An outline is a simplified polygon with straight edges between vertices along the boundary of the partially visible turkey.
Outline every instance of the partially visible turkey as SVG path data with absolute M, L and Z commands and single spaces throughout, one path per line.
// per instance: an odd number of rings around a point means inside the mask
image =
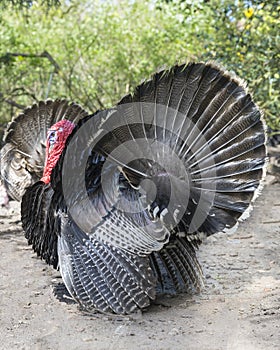
M 201 238 L 234 227 L 240 219 L 244 218 L 259 190 L 266 160 L 265 129 L 260 112 L 247 92 L 243 82 L 214 64 L 192 63 L 158 73 L 136 88 L 133 94 L 125 96 L 116 107 L 84 117 L 75 128 L 73 123 L 62 121 L 51 126 L 47 141 L 47 155 L 43 179 L 26 190 L 22 200 L 22 222 L 27 239 L 39 256 L 60 270 L 64 282 L 70 294 L 88 311 L 95 310 L 125 314 L 147 307 L 157 294 L 199 290 L 203 283 L 202 272 L 196 257 L 196 249 L 201 242 Z
M 10 122 L 5 132 L 4 139 L 5 144 L 0 153 L 1 165 L 1 177 L 9 196 L 16 200 L 21 200 L 26 188 L 42 178 L 45 160 L 45 152 L 47 133 L 48 129 L 55 123 L 60 120 L 65 118 L 75 122 L 87 115 L 87 112 L 76 103 L 71 103 L 66 100 L 56 100 L 54 101 L 48 100 L 44 102 L 42 101 L 26 109 L 18 116 Z

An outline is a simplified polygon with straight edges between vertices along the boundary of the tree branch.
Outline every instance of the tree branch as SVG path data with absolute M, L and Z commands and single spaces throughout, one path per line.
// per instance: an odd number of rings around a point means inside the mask
M 18 53 L 11 53 L 9 52 L 4 55 L 5 56 L 0 57 L 0 62 L 1 60 L 2 59 L 12 57 L 18 57 L 37 58 L 47 58 L 49 61 L 54 67 L 54 73 L 59 73 L 57 72 L 61 69 L 60 68 L 58 64 L 48 51 L 45 51 L 40 54 L 36 54 Z
M 19 109 L 25 109 L 26 107 L 26 106 L 19 104 L 13 100 L 8 98 L 5 98 L 3 94 L 1 93 L 0 92 L 0 97 L 2 100 L 10 105 L 15 107 Z

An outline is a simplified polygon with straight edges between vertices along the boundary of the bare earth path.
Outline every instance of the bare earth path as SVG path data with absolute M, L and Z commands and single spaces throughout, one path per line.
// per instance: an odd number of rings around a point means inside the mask
M 154 305 L 147 312 L 130 317 L 83 314 L 75 303 L 63 296 L 64 291 L 59 273 L 53 270 L 36 257 L 23 236 L 19 220 L 19 205 L 13 201 L 9 210 L 1 209 L 0 214 L 0 349 L 65 349 L 69 350 L 100 349 L 144 349 L 235 350 L 263 350 L 280 349 L 280 184 L 266 186 L 261 197 L 256 201 L 254 210 L 249 220 L 241 224 L 235 234 L 222 234 L 211 238 L 201 246 L 199 257 L 205 273 L 205 289 L 200 295 L 191 297 L 185 295 L 175 298 L 165 298 L 161 305 Z

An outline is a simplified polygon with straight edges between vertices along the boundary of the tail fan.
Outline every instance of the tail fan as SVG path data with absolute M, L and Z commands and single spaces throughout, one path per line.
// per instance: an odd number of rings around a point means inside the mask
M 16 200 L 21 200 L 26 188 L 39 180 L 42 176 L 45 159 L 45 145 L 47 130 L 58 121 L 62 119 L 67 119 L 76 122 L 87 115 L 87 112 L 75 103 L 70 103 L 66 100 L 48 100 L 45 102 L 42 101 L 26 109 L 9 124 L 6 130 L 4 138 L 5 145 L 1 150 L 1 177 L 9 195 Z
M 151 180 L 152 185 L 142 189 L 147 194 L 155 187 L 157 191 L 156 197 L 151 203 L 151 208 L 157 217 L 165 216 L 165 224 L 176 231 L 183 231 L 190 235 L 202 232 L 208 235 L 225 230 L 234 226 L 248 208 L 258 191 L 263 176 L 266 159 L 265 136 L 265 128 L 261 113 L 253 101 L 244 84 L 241 80 L 213 64 L 193 63 L 188 65 L 176 66 L 170 70 L 158 73 L 150 80 L 137 87 L 134 93 L 123 98 L 105 122 L 100 125 L 104 135 L 97 144 L 96 149 L 120 165 L 124 174 L 134 187 L 140 186 L 143 180 Z

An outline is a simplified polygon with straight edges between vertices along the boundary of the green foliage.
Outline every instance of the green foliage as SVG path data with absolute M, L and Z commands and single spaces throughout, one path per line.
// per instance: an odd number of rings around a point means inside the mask
M 34 1 L 30 0 L 1 0 L 0 6 L 2 6 L 2 8 L 5 8 L 9 6 L 20 9 L 29 8 L 33 5 Z M 58 0 L 41 0 L 41 4 L 44 6 L 47 6 L 48 8 L 52 6 L 56 6 L 60 4 L 60 1 Z
M 204 45 L 197 55 L 203 60 L 214 60 L 220 63 L 226 68 L 233 71 L 248 83 L 250 92 L 253 92 L 255 100 L 263 111 L 269 127 L 280 132 L 280 118 L 278 113 L 280 105 L 279 89 L 280 85 L 279 65 L 280 61 L 280 23 L 279 19 L 280 9 L 280 2 L 258 1 L 243 1 L 219 0 L 205 1 L 199 0 L 195 2 L 175 0 L 166 4 L 162 7 L 165 11 L 172 9 L 174 15 L 182 14 L 182 23 L 188 32 L 192 27 L 190 35 L 194 42 L 198 40 Z
M 129 91 L 144 78 L 149 76 L 154 70 L 164 65 L 170 66 L 181 56 L 187 61 L 191 56 L 184 41 L 184 29 L 177 20 L 170 15 L 158 10 L 154 11 L 148 1 L 132 3 L 124 2 L 116 5 L 103 2 L 93 2 L 75 1 L 69 5 L 50 9 L 47 14 L 40 6 L 34 5 L 26 14 L 10 11 L 2 14 L 0 32 L 2 40 L 0 50 L 0 70 L 1 82 L 0 91 L 4 94 L 3 99 L 14 100 L 23 106 L 32 103 L 34 99 L 45 99 L 48 92 L 48 97 L 53 98 L 64 96 L 72 100 L 76 100 L 93 112 L 98 108 L 111 105 Z M 48 84 L 54 69 L 53 64 L 45 57 L 40 57 L 43 51 L 48 51 L 59 67 L 53 75 L 50 90 Z M 7 105 L 2 103 L 1 107 L 1 118 L 8 116 Z
M 222 27 L 222 31 L 217 30 L 217 41 L 219 45 L 212 49 L 227 67 L 232 69 L 249 83 L 250 90 L 254 92 L 254 97 L 264 112 L 269 126 L 274 129 L 280 130 L 280 119 L 278 114 L 280 103 L 279 91 L 280 85 L 279 67 L 280 57 L 280 24 L 279 19 L 280 5 L 275 2 L 264 2 L 257 5 L 253 5 L 246 9 L 235 6 L 231 6 L 232 15 L 235 20 L 227 21 L 227 15 L 221 11 L 218 14 L 219 22 L 216 22 L 216 30 L 220 26 L 227 22 L 227 25 Z
M 25 12 L 14 11 L 11 7 L 0 15 L 0 121 L 10 120 L 10 114 L 18 111 L 17 107 L 26 106 L 39 99 L 63 97 L 79 102 L 90 111 L 109 106 L 117 102 L 121 97 L 154 71 L 164 66 L 170 66 L 177 62 L 185 62 L 191 60 L 216 60 L 228 69 L 234 71 L 249 83 L 249 90 L 254 92 L 255 99 L 263 110 L 270 126 L 275 129 L 280 129 L 280 119 L 277 114 L 279 107 L 279 18 L 280 5 L 268 2 L 252 1 L 180 1 L 137 1 L 125 0 L 113 3 L 101 1 L 73 0 L 48 9 L 36 2 Z

